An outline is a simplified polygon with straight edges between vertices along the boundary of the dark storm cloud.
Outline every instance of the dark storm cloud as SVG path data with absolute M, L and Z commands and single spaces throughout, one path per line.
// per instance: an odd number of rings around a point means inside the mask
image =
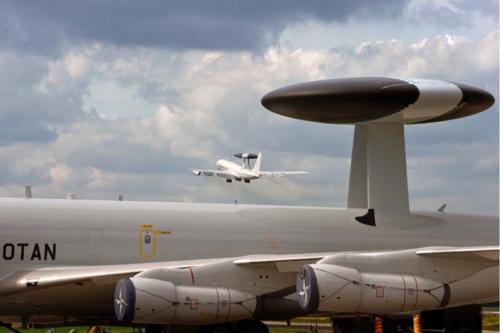
M 129 0 L 123 1 L 96 0 L 86 1 L 62 1 L 36 1 L 23 2 L 17 1 L 5 1 L 0 6 L 0 45 L 34 51 L 50 52 L 55 50 L 66 42 L 74 43 L 75 39 L 85 41 L 99 41 L 120 45 L 132 45 L 158 47 L 235 50 L 236 49 L 256 49 L 271 41 L 287 25 L 301 20 L 316 19 L 327 21 L 342 21 L 354 13 L 369 12 L 371 16 L 395 15 L 401 11 L 406 2 L 397 0 L 385 1 L 377 0 L 329 1 L 325 0 L 307 1 L 293 0 L 267 1 L 237 1 L 231 0 L 209 1 L 198 0 L 137 2 Z

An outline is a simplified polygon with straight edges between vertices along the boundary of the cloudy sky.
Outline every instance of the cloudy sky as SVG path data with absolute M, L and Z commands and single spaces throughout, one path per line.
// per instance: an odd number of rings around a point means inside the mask
M 439 78 L 478 86 L 493 93 L 498 101 L 498 0 L 325 1 L 277 0 L 273 1 L 195 0 L 169 1 L 16 1 L 2 0 L 0 4 L 0 196 L 23 196 L 23 184 L 32 184 L 35 197 L 62 197 L 73 191 L 80 198 L 115 199 L 120 192 L 128 199 L 173 201 L 258 203 L 345 206 L 353 127 L 307 123 L 285 118 L 266 111 L 259 101 L 266 92 L 287 84 L 311 80 L 352 76 L 375 76 Z M 449 211 L 497 214 L 499 203 L 498 103 L 490 110 L 470 118 L 443 123 L 407 127 L 408 173 L 412 210 L 434 210 L 446 202 Z M 212 168 L 218 158 L 229 157 L 235 152 L 263 152 L 265 169 L 305 169 L 310 175 L 291 179 L 265 180 L 251 184 L 226 184 L 219 180 L 191 176 L 186 170 L 193 167 Z

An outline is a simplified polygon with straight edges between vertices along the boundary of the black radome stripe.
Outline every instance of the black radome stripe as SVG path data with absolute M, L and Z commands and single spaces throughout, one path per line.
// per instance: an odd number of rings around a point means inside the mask
M 262 98 L 262 105 L 273 112 L 289 117 L 298 119 L 325 123 L 348 124 L 364 122 L 379 119 L 401 111 L 408 106 L 416 102 L 420 94 L 418 89 L 415 85 L 402 80 L 380 77 L 363 77 L 359 78 L 347 78 L 315 81 L 288 86 L 270 92 Z

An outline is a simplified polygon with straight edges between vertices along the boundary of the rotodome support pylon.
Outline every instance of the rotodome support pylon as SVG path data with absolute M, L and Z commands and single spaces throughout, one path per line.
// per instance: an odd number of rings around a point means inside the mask
M 382 77 L 362 77 L 316 81 L 292 85 L 272 91 L 262 98 L 262 103 L 267 109 L 282 115 L 308 121 L 336 124 L 355 124 L 348 195 L 348 208 L 368 208 L 365 216 L 356 217 L 357 221 L 372 226 L 399 224 L 410 220 L 408 187 L 405 146 L 404 126 L 408 124 L 418 124 L 449 120 L 469 116 L 488 109 L 494 102 L 493 96 L 484 90 L 466 85 L 437 80 L 421 79 L 402 80 Z M 382 223 L 375 222 L 380 216 Z

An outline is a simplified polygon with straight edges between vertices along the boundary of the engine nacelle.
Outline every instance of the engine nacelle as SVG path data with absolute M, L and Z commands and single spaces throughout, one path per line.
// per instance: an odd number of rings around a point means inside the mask
M 191 170 L 194 175 L 200 176 L 201 175 L 201 171 L 199 170 L 193 170 L 195 169 Z
M 311 313 L 318 312 L 347 313 L 391 314 L 426 310 L 446 306 L 450 298 L 450 290 L 448 285 L 410 274 L 394 274 L 362 273 L 355 269 L 342 266 L 326 264 L 313 264 L 304 266 L 297 276 L 297 293 L 299 297 L 299 302 L 303 309 Z
M 148 324 L 168 324 L 173 323 L 191 325 L 220 323 L 248 319 L 252 318 L 256 307 L 256 297 L 251 294 L 230 289 L 213 287 L 177 286 L 168 281 L 147 278 L 133 277 L 120 280 L 115 289 L 114 306 L 117 319 L 122 322 Z

